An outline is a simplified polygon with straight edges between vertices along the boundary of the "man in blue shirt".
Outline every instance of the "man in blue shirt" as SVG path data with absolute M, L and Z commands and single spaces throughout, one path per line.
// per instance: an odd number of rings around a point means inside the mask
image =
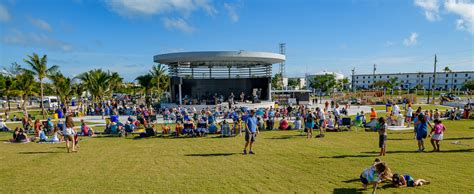
M 255 110 L 251 110 L 250 113 L 250 114 L 245 121 L 246 124 L 245 137 L 246 144 L 245 145 L 244 152 L 243 150 L 244 155 L 247 154 L 247 148 L 250 144 L 249 154 L 255 154 L 252 150 L 252 146 L 255 141 L 256 137 L 256 136 L 259 132 L 257 126 L 257 119 L 255 115 Z

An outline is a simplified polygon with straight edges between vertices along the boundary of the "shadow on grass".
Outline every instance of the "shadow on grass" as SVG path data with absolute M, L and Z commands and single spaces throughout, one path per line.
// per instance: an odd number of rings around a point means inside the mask
M 276 140 L 289 139 L 300 136 L 301 135 L 284 135 L 282 136 L 276 137 L 266 138 L 263 139 L 272 139 Z
M 119 135 L 97 135 L 92 137 L 93 138 L 123 138 L 118 136 Z
M 17 154 L 46 154 L 55 153 L 55 154 L 62 153 L 66 153 L 64 152 L 59 152 L 45 151 L 40 151 L 38 152 L 20 152 Z
M 452 153 L 456 153 L 461 152 L 459 153 L 466 152 L 473 152 L 474 150 L 474 149 L 460 149 L 458 150 L 442 150 L 439 152 Z M 400 150 L 402 151 L 389 151 L 385 152 L 388 154 L 393 153 L 420 153 L 417 151 L 413 151 L 409 150 L 411 151 L 403 150 L 404 151 Z M 374 152 L 363 152 L 361 153 L 373 154 L 380 153 L 378 152 L 372 151 Z M 426 153 L 430 153 L 430 151 L 425 151 Z
M 319 158 L 337 158 L 335 159 L 342 158 L 355 158 L 370 157 L 378 157 L 375 155 L 368 155 L 361 154 L 357 155 L 346 155 L 330 156 L 323 156 Z
M 457 138 L 446 138 L 443 140 L 470 140 L 474 139 L 474 137 L 461 137 Z
M 186 154 L 185 156 L 203 157 L 212 157 L 225 156 L 229 156 L 237 154 L 235 153 L 210 153 L 208 154 Z
M 334 194 L 341 194 L 354 193 L 359 194 L 357 193 L 362 193 L 361 190 L 360 190 L 353 188 L 335 188 L 333 191 Z
M 356 179 L 352 179 L 343 181 L 342 182 L 346 183 L 359 182 L 360 180 L 360 178 L 354 178 Z
M 414 138 L 389 138 L 386 140 L 394 140 L 399 141 L 410 140 L 414 140 Z

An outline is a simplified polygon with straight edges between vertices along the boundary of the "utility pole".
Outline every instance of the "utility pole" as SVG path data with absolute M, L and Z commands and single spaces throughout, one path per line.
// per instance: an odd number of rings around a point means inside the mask
M 376 64 L 374 64 L 373 67 L 373 79 L 372 86 L 373 84 L 372 89 L 374 89 L 375 85 L 374 86 L 375 82 L 375 76 L 376 68 Z
M 435 96 L 436 80 L 436 73 L 437 57 L 435 53 L 434 66 L 433 82 L 432 89 L 432 103 L 435 104 Z

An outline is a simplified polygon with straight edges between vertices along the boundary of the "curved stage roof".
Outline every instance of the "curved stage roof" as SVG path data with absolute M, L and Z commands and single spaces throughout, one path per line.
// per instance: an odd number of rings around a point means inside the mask
M 163 64 L 184 65 L 230 65 L 228 64 L 237 65 L 256 65 L 273 64 L 280 63 L 285 61 L 285 55 L 278 54 L 274 53 L 262 52 L 235 51 L 234 51 L 205 51 L 201 52 L 188 52 L 172 53 L 156 55 L 154 57 L 154 62 Z

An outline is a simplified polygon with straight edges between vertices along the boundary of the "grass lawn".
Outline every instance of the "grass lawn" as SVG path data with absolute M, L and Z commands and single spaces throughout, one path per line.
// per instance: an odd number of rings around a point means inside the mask
M 141 139 L 109 137 L 103 136 L 81 139 L 78 153 L 67 154 L 64 144 L 8 144 L 0 143 L 0 176 L 0 193 L 13 192 L 23 193 L 28 192 L 129 192 L 133 191 L 182 192 L 283 192 L 352 193 L 359 192 L 361 187 L 359 176 L 363 169 L 370 166 L 378 154 L 378 134 L 371 132 L 357 132 L 327 133 L 324 139 L 307 139 L 299 135 L 298 131 L 269 131 L 260 133 L 255 147 L 256 155 L 241 155 L 244 137 L 226 138 L 217 138 L 213 136 L 202 138 L 149 138 Z M 471 193 L 474 189 L 472 182 L 474 153 L 474 123 L 471 119 L 461 121 L 446 121 L 447 131 L 439 153 L 416 153 L 416 143 L 410 131 L 388 133 L 387 156 L 382 158 L 394 172 L 411 174 L 414 178 L 422 178 L 432 181 L 430 185 L 417 188 L 393 188 L 384 183 L 378 193 L 408 192 L 431 193 Z M 0 133 L 0 140 L 4 141 L 11 137 L 11 133 Z M 458 140 L 458 144 L 451 143 Z M 428 151 L 431 146 L 427 144 Z

